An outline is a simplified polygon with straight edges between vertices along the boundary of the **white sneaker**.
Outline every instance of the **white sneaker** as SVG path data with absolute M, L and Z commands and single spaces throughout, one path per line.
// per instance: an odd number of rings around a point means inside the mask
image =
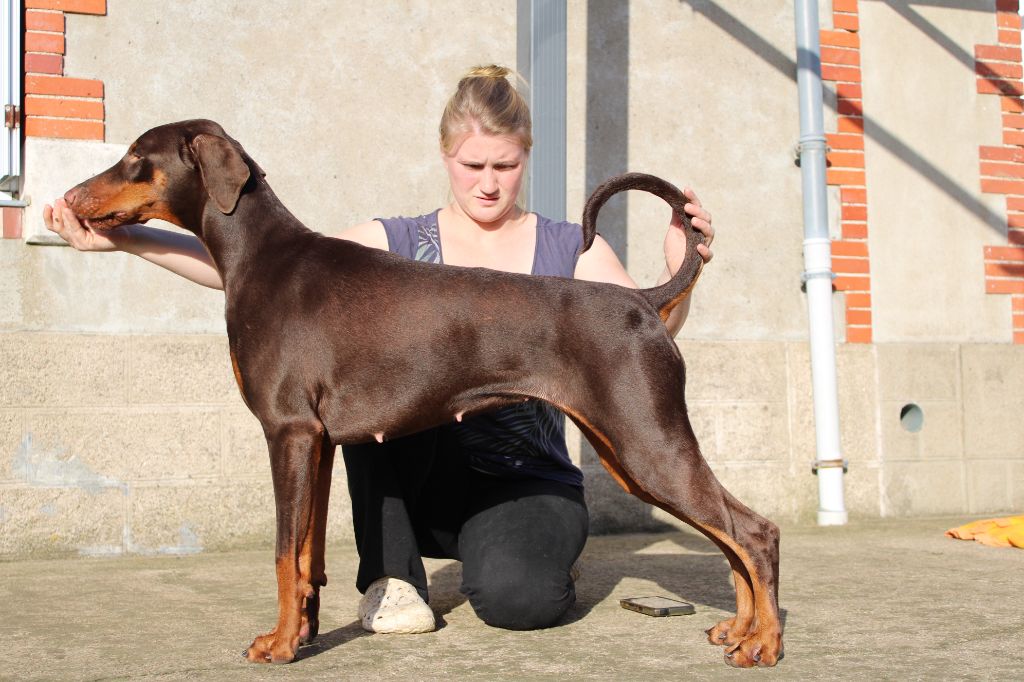
M 400 579 L 384 577 L 372 582 L 359 602 L 358 615 L 363 629 L 370 632 L 386 634 L 416 634 L 434 631 L 436 626 L 434 613 L 422 599 L 414 586 Z

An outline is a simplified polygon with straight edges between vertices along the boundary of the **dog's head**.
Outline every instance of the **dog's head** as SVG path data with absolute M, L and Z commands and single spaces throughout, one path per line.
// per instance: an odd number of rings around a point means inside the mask
M 65 195 L 65 201 L 78 218 L 94 229 L 108 229 L 124 224 L 145 222 L 152 218 L 162 219 L 197 232 L 205 209 L 209 204 L 225 215 L 233 212 L 253 170 L 262 177 L 262 172 L 236 141 L 229 137 L 220 125 L 212 121 L 196 119 L 156 127 L 141 135 L 117 164 L 71 189 Z

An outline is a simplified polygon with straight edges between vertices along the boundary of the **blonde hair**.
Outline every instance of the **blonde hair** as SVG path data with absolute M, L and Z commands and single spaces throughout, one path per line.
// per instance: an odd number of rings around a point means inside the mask
M 451 154 L 461 136 L 476 129 L 488 135 L 505 136 L 516 139 L 527 152 L 531 149 L 533 140 L 530 110 L 526 101 L 508 79 L 514 73 L 505 67 L 492 65 L 474 67 L 461 78 L 455 92 L 446 105 L 439 127 L 441 149 L 446 154 Z

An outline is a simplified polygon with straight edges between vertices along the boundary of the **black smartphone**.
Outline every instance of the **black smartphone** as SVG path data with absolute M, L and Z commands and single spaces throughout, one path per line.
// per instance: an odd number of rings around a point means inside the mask
M 674 599 L 658 596 L 621 599 L 620 604 L 623 608 L 655 617 L 681 615 L 691 615 L 695 613 L 695 609 L 692 604 Z

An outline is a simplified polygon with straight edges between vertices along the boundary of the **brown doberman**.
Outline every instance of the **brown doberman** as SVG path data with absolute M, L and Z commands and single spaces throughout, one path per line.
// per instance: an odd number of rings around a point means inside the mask
M 116 165 L 65 193 L 66 202 L 78 217 L 97 230 L 157 217 L 196 233 L 213 257 L 224 284 L 231 359 L 242 396 L 263 427 L 269 446 L 277 513 L 276 547 L 279 617 L 276 628 L 254 640 L 245 655 L 253 662 L 287 662 L 318 633 L 319 589 L 327 583 L 323 553 L 334 446 L 407 435 L 478 412 L 534 398 L 558 407 L 579 425 L 612 476 L 625 490 L 694 526 L 724 551 L 735 577 L 738 613 L 708 630 L 709 642 L 726 646 L 726 661 L 735 666 L 774 665 L 784 654 L 777 603 L 779 528 L 741 504 L 719 483 L 699 451 L 684 401 L 685 370 L 681 354 L 662 321 L 687 295 L 703 265 L 695 246 L 701 238 L 683 210 L 686 199 L 675 187 L 651 175 L 629 174 L 608 180 L 589 198 L 583 215 L 584 250 L 593 242 L 598 210 L 616 192 L 637 188 L 664 198 L 683 221 L 688 241 L 686 261 L 669 283 L 640 291 L 608 284 L 421 263 L 315 232 L 302 225 L 275 196 L 258 165 L 214 121 L 192 120 L 157 127 L 143 134 Z

